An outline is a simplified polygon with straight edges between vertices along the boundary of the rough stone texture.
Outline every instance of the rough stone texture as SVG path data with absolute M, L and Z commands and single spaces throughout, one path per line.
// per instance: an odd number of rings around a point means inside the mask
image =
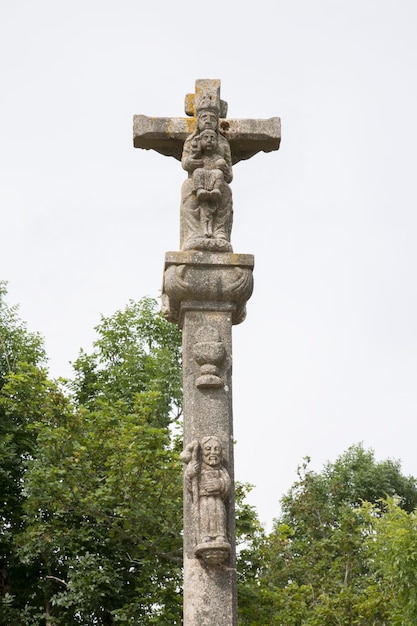
M 267 119 L 220 119 L 219 123 L 220 133 L 229 141 L 230 145 L 233 165 L 241 161 L 249 158 L 262 151 L 267 152 L 273 151 L 279 148 L 281 136 L 280 118 L 274 117 Z M 196 130 L 196 118 L 159 118 L 142 115 L 135 115 L 133 128 L 134 148 L 152 149 L 166 156 L 171 156 L 180 161 L 182 157 L 183 145 L 187 137 Z
M 231 479 L 223 455 L 223 445 L 220 439 L 215 436 L 207 435 L 200 440 L 196 439 L 186 446 L 180 458 L 186 465 L 184 475 L 185 485 L 191 499 L 193 525 L 195 533 L 194 540 L 194 555 L 202 559 L 208 567 L 221 565 L 229 560 L 231 548 L 228 538 L 228 529 L 225 503 L 230 495 Z M 196 383 L 197 387 L 206 389 L 220 388 L 225 385 L 221 378 L 217 379 L 224 384 L 211 385 L 211 378 L 203 385 Z M 207 353 L 210 358 L 210 348 Z M 214 342 L 221 345 L 221 342 Z
M 168 320 L 178 324 L 182 329 L 184 318 L 184 313 L 190 308 L 215 311 L 226 310 L 230 312 L 233 324 L 241 323 L 245 319 L 246 311 L 246 303 L 253 291 L 253 278 L 254 256 L 249 254 L 215 253 L 196 251 L 166 252 L 162 300 L 163 304 L 162 310 L 164 315 Z
M 164 314 L 183 329 L 184 440 L 184 462 L 190 464 L 196 442 L 202 442 L 206 436 L 215 436 L 222 444 L 222 465 L 230 478 L 232 487 L 224 499 L 219 490 L 214 494 L 224 502 L 226 521 L 226 541 L 215 538 L 211 548 L 220 550 L 210 565 L 202 551 L 201 520 L 196 519 L 196 500 L 199 496 L 185 476 L 184 499 L 184 626 L 235 626 L 237 621 L 235 532 L 232 396 L 232 325 L 244 320 L 246 303 L 252 292 L 254 259 L 252 255 L 245 255 L 189 251 L 185 252 L 168 252 L 166 256 L 163 288 Z M 197 514 L 207 514 L 206 510 L 198 510 Z M 223 523 L 219 519 L 218 528 Z
M 184 302 L 183 339 L 184 428 L 184 447 L 196 440 L 200 440 L 209 435 L 215 435 L 222 443 L 224 465 L 227 469 L 232 485 L 234 483 L 232 404 L 232 339 L 231 334 L 233 305 L 227 306 L 222 310 L 224 303 L 219 302 L 220 310 L 216 311 L 212 305 L 205 309 L 202 303 L 194 300 L 198 306 L 193 307 L 192 301 Z M 232 489 L 225 503 L 226 511 L 227 540 L 231 547 L 229 558 L 224 562 L 214 567 L 208 566 L 205 561 L 196 554 L 198 546 L 196 539 L 198 532 L 193 514 L 193 504 L 189 491 L 185 487 L 184 492 L 184 626 L 235 626 L 237 622 L 235 531 L 234 506 L 234 494 Z M 225 357 L 218 367 L 223 386 L 215 388 L 199 388 L 196 383 L 200 374 L 200 367 L 194 356 L 194 347 L 198 343 L 200 329 L 207 326 L 216 327 L 225 352 Z
M 231 154 L 229 142 L 219 132 L 218 108 L 204 109 L 197 109 L 197 128 L 184 142 L 181 165 L 188 174 L 181 188 L 180 229 L 180 245 L 182 250 L 206 250 L 222 252 L 232 252 L 231 240 L 233 210 L 232 205 L 232 192 L 229 184 L 233 179 Z M 199 98 L 199 104 L 205 104 L 205 98 Z
M 198 250 L 216 252 L 232 252 L 231 237 L 233 214 L 232 192 L 230 186 L 233 176 L 232 165 L 243 159 L 249 158 L 260 151 L 268 152 L 280 148 L 280 118 L 272 118 L 268 120 L 226 120 L 227 103 L 220 99 L 220 80 L 201 79 L 196 81 L 195 93 L 186 95 L 185 111 L 189 118 L 153 118 L 140 115 L 134 117 L 134 146 L 147 149 L 154 149 L 162 154 L 180 159 L 183 168 L 187 173 L 187 178 L 182 185 L 180 217 L 180 250 Z
M 179 325 L 183 332 L 184 444 L 184 451 L 181 456 L 184 468 L 184 626 L 237 626 L 235 522 L 232 401 L 232 325 L 243 321 L 246 314 L 246 303 L 252 293 L 254 260 L 252 255 L 233 253 L 231 243 L 232 217 L 232 165 L 261 151 L 268 152 L 280 148 L 280 119 L 242 120 L 226 119 L 227 103 L 220 99 L 220 80 L 196 80 L 195 93 L 186 95 L 185 111 L 189 118 L 154 118 L 138 115 L 134 117 L 134 147 L 154 150 L 180 160 L 187 177 L 182 186 L 180 217 L 180 252 L 166 253 L 162 294 L 162 310 L 168 320 Z

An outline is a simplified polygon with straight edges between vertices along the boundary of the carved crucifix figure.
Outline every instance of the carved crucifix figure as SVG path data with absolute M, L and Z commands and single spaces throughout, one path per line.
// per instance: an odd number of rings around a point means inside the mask
M 189 175 L 182 187 L 181 200 L 181 221 L 182 227 L 181 250 L 207 250 L 219 252 L 232 252 L 230 241 L 232 224 L 232 194 L 229 184 L 233 176 L 230 143 L 219 131 L 220 100 L 216 91 L 212 97 L 207 97 L 207 90 L 195 98 L 196 129 L 184 142 L 182 157 L 182 165 Z
M 197 131 L 188 138 L 184 145 L 182 161 L 183 168 L 188 172 L 188 178 L 182 186 L 181 205 L 181 216 L 184 227 L 185 236 L 181 247 L 185 250 L 190 249 L 220 251 L 232 251 L 230 240 L 232 221 L 232 196 L 229 184 L 232 179 L 232 172 L 230 148 L 229 143 L 217 132 L 218 120 L 214 114 L 209 117 L 208 112 L 204 110 L 204 116 L 199 115 L 197 119 Z M 206 119 L 212 120 L 209 127 L 204 121 Z
M 189 118 L 156 118 L 139 115 L 134 116 L 134 147 L 151 149 L 180 160 L 189 177 L 182 186 L 180 219 L 181 223 L 180 250 L 205 250 L 215 252 L 232 252 L 231 235 L 233 213 L 230 183 L 233 177 L 232 165 L 261 151 L 267 152 L 278 149 L 280 142 L 280 118 L 264 120 L 245 120 L 227 119 L 227 103 L 220 99 L 220 80 L 196 80 L 195 94 L 186 95 L 185 111 Z
M 162 296 L 164 316 L 183 330 L 183 365 L 184 483 L 184 626 L 237 626 L 236 560 L 235 529 L 232 397 L 232 326 L 245 320 L 246 303 L 252 294 L 254 255 L 233 253 L 231 242 L 233 208 L 231 186 L 233 165 L 262 151 L 267 152 L 278 149 L 280 141 L 280 118 L 264 120 L 239 120 L 227 118 L 227 105 L 220 97 L 220 80 L 196 80 L 195 93 L 185 97 L 186 118 L 155 118 L 137 114 L 134 118 L 134 147 L 152 149 L 179 160 L 187 175 L 181 189 L 180 230 L 180 252 L 166 252 Z

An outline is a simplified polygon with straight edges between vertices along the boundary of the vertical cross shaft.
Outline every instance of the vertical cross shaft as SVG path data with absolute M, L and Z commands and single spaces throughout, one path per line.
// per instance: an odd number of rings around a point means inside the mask
M 232 324 L 241 322 L 244 317 L 245 304 L 252 291 L 253 255 L 217 254 L 202 252 L 178 252 L 166 254 L 164 281 L 164 297 L 169 299 L 170 309 L 183 332 L 184 438 L 183 460 L 185 464 L 184 499 L 184 626 L 236 626 L 237 620 L 233 440 L 232 399 Z M 213 456 L 205 462 L 206 453 Z

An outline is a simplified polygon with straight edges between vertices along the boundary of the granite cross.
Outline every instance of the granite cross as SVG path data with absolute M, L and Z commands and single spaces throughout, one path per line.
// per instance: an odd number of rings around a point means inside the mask
M 219 107 L 220 125 L 220 132 L 228 139 L 231 148 L 233 164 L 250 157 L 261 151 L 270 152 L 279 148 L 281 136 L 280 131 L 280 119 L 276 117 L 265 120 L 259 119 L 226 119 L 227 111 L 227 103 L 220 99 L 220 80 L 197 80 L 195 84 L 195 93 L 187 95 L 185 99 L 185 112 L 188 117 L 150 117 L 143 115 L 135 115 L 133 131 L 134 147 L 154 150 L 166 156 L 171 156 L 181 161 L 183 145 L 186 139 L 196 128 L 196 114 L 197 108 L 206 102 L 209 106 Z
M 154 150 L 180 160 L 188 176 L 182 185 L 180 216 L 181 227 L 180 252 L 166 252 L 162 298 L 163 312 L 168 320 L 179 325 L 183 334 L 184 448 L 181 458 L 184 468 L 184 626 L 237 626 L 237 619 L 232 393 L 232 325 L 243 321 L 246 313 L 246 303 L 252 294 L 254 257 L 249 254 L 234 254 L 231 246 L 232 206 L 231 182 L 233 165 L 262 151 L 278 150 L 280 142 L 280 119 L 275 117 L 267 120 L 227 119 L 227 103 L 220 99 L 220 80 L 196 80 L 195 93 L 186 96 L 185 105 L 186 118 L 159 118 L 134 115 L 134 147 Z

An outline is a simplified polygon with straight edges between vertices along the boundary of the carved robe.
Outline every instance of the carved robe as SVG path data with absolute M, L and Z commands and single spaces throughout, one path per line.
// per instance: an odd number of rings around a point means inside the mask
M 205 235 L 202 223 L 201 208 L 197 200 L 195 185 L 193 178 L 194 170 L 192 152 L 192 143 L 196 137 L 194 133 L 185 140 L 182 157 L 182 166 L 188 173 L 188 178 L 183 182 L 181 193 L 181 246 L 182 250 L 193 249 L 206 249 Z M 222 135 L 218 134 L 217 156 L 225 160 L 226 168 L 222 173 L 223 179 L 220 186 L 221 198 L 213 217 L 213 229 L 212 238 L 214 247 L 216 239 L 222 241 L 221 249 L 231 250 L 230 243 L 227 246 L 226 242 L 230 242 L 233 215 L 231 189 L 228 183 L 232 181 L 232 166 L 230 146 L 228 141 Z M 213 171 L 206 175 L 213 178 Z
M 229 493 L 231 481 L 228 472 L 223 466 L 217 469 L 202 469 L 199 482 L 199 507 L 200 529 L 200 542 L 203 543 L 217 540 L 227 542 L 227 532 L 226 511 L 224 501 Z

